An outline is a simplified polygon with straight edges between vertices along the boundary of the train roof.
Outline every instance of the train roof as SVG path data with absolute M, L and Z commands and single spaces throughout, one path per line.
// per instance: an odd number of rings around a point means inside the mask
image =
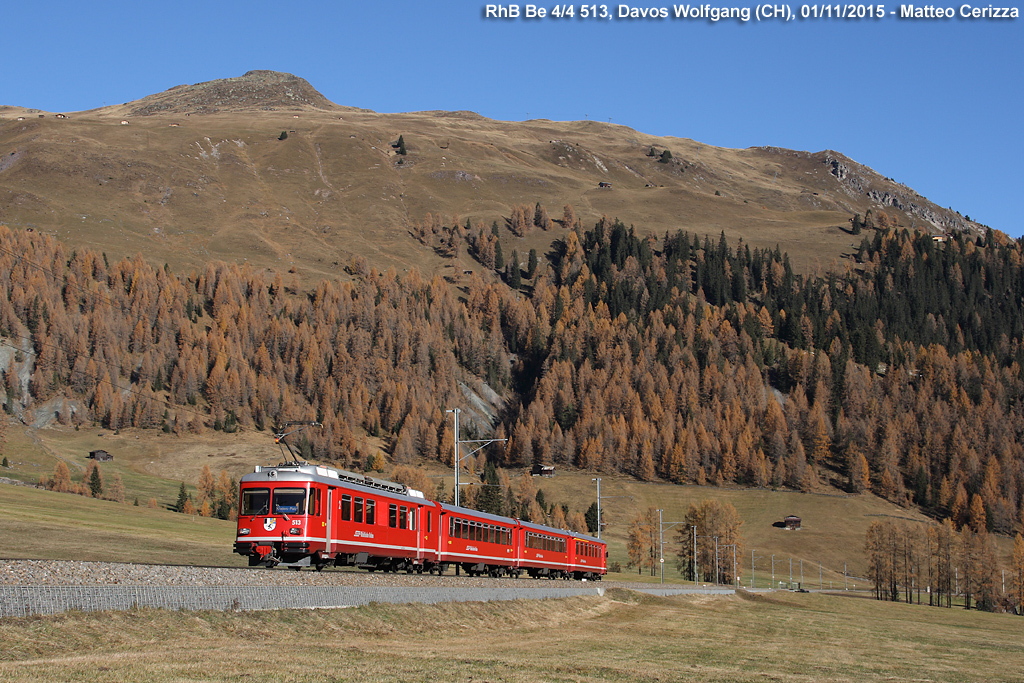
M 505 524 L 515 525 L 521 523 L 513 518 L 498 515 L 468 508 L 461 507 L 446 503 L 439 503 L 439 505 L 444 512 L 460 514 L 475 518 L 484 519 Z
M 393 497 L 411 498 L 420 501 L 426 500 L 423 493 L 399 483 L 373 478 L 365 475 L 323 466 L 314 465 L 307 463 L 283 463 L 276 466 L 256 466 L 254 472 L 242 477 L 241 483 L 281 481 L 316 481 L 329 484 L 341 482 L 369 493 L 387 494 Z
M 537 531 L 546 532 L 554 532 L 577 539 L 603 544 L 607 542 L 597 538 L 570 530 L 560 529 L 526 521 L 518 522 L 525 528 Z

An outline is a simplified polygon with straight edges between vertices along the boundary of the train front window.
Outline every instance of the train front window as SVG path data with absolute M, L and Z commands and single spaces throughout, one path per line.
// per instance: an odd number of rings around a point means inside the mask
M 241 499 L 241 516 L 267 514 L 269 510 L 270 493 L 269 489 L 261 488 L 251 488 L 242 490 Z
M 295 488 L 278 488 L 274 490 L 273 501 L 273 514 L 277 515 L 290 514 L 300 515 L 305 513 L 305 499 L 306 493 L 305 489 Z

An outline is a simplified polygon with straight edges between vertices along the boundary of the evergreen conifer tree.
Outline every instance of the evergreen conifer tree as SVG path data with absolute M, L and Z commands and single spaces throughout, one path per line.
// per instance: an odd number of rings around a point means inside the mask
M 589 533 L 596 533 L 598 530 L 598 503 L 594 501 L 588 509 L 585 514 L 586 525 Z
M 507 266 L 507 280 L 510 287 L 514 290 L 518 291 L 521 287 L 522 279 L 517 251 L 513 251 L 512 256 Z
M 103 486 L 101 475 L 99 471 L 99 467 L 98 465 L 93 468 L 89 481 L 89 487 L 90 491 L 94 497 L 98 497 L 102 494 Z
M 499 240 L 495 244 L 495 255 L 494 264 L 495 270 L 500 271 L 504 268 L 505 264 L 501 244 Z
M 175 507 L 176 512 L 184 512 L 186 504 L 188 501 L 188 495 L 184 484 L 182 481 L 179 491 Z

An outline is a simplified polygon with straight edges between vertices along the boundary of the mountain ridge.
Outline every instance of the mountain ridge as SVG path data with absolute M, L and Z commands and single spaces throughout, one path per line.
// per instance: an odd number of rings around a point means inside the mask
M 585 224 L 609 214 L 635 224 L 641 232 L 662 234 L 679 230 L 726 236 L 764 247 L 783 246 L 801 271 L 826 267 L 857 249 L 850 225 L 856 213 L 893 226 L 932 232 L 981 231 L 982 227 L 835 151 L 806 152 L 767 146 L 744 149 L 717 148 L 684 138 L 651 136 L 621 125 L 589 121 L 498 122 L 470 111 L 385 114 L 332 103 L 301 77 L 272 71 L 250 71 L 242 76 L 176 87 L 123 104 L 70 114 L 34 113 L 19 107 L 0 107 L 0 222 L 49 232 L 74 243 L 89 244 L 122 256 L 144 250 L 152 259 L 197 267 L 210 258 L 298 268 L 317 277 L 339 275 L 339 265 L 359 255 L 387 267 L 439 272 L 452 264 L 411 240 L 412 227 L 429 213 L 481 225 L 504 224 L 516 205 L 541 203 L 556 217 L 570 203 Z M 539 233 L 518 238 L 522 250 L 546 250 L 551 237 Z M 398 154 L 398 137 L 406 141 L 408 155 Z

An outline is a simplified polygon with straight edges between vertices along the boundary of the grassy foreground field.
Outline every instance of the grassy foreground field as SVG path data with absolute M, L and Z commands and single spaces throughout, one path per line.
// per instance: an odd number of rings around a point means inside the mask
M 375 604 L 353 609 L 249 613 L 141 611 L 25 618 L 0 621 L 0 679 L 7 681 L 244 681 L 689 681 L 1024 681 L 1024 651 L 1020 646 L 1024 620 L 1011 616 L 911 606 L 824 595 L 790 594 L 752 596 L 652 598 L 616 588 L 602 597 L 522 602 L 445 604 L 436 606 Z
M 151 509 L 18 486 L 0 486 L 0 508 L 9 514 L 0 515 L 0 557 L 15 559 L 42 559 L 237 566 L 245 566 L 245 559 L 231 553 L 236 523 L 221 520 L 181 515 L 161 509 Z

